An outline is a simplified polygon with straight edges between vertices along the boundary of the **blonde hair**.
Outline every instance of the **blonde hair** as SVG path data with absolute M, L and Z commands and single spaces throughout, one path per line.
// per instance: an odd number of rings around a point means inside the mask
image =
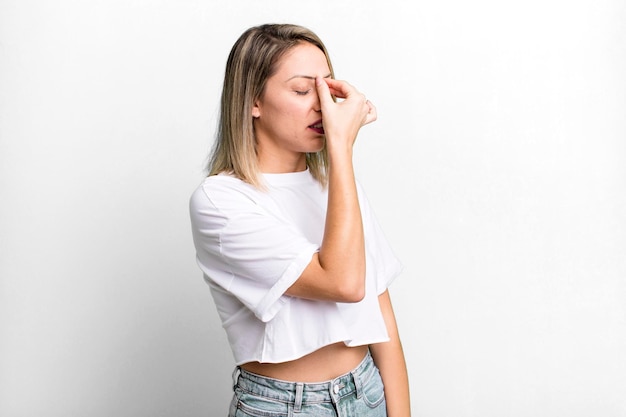
M 289 24 L 266 24 L 250 28 L 245 31 L 234 44 L 227 59 L 221 101 L 220 114 L 216 138 L 208 166 L 208 175 L 215 175 L 223 172 L 227 172 L 256 187 L 263 188 L 262 182 L 259 177 L 259 172 L 252 113 L 253 104 L 263 93 L 266 82 L 275 72 L 280 59 L 290 49 L 303 42 L 308 42 L 318 47 L 325 54 L 333 79 L 334 75 L 328 52 L 320 38 L 310 30 L 301 26 Z M 307 165 L 312 175 L 322 184 L 326 186 L 328 159 L 326 146 L 319 152 L 306 154 Z

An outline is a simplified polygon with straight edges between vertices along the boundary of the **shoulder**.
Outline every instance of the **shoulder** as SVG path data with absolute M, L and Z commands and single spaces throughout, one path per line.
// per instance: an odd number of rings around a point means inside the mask
M 227 175 L 214 175 L 205 178 L 197 187 L 193 192 L 190 198 L 190 206 L 209 204 L 219 206 L 231 203 L 237 203 L 254 202 L 263 193 L 255 187 L 235 177 Z
M 241 198 L 250 198 L 256 196 L 262 195 L 263 192 L 254 186 L 243 181 L 238 178 L 228 175 L 213 175 L 204 179 L 198 186 L 191 195 L 191 199 L 204 199 Z

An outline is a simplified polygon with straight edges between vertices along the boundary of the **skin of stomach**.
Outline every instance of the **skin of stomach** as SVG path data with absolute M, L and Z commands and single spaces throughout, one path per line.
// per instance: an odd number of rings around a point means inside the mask
M 255 374 L 285 381 L 311 383 L 328 381 L 351 371 L 360 364 L 368 350 L 368 346 L 347 347 L 343 342 L 340 342 L 323 347 L 318 350 L 293 361 L 278 363 L 269 363 L 251 362 L 241 365 L 242 369 Z

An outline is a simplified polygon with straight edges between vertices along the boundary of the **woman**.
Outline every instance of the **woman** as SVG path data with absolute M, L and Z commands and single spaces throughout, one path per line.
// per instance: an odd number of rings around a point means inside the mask
M 329 56 L 321 40 L 312 32 L 297 25 L 262 25 L 245 31 L 232 48 L 226 66 L 217 139 L 209 166 L 209 175 L 191 196 L 190 210 L 198 263 L 209 285 L 237 364 L 235 392 L 229 416 L 346 416 L 410 416 L 406 366 L 387 287 L 402 269 L 385 238 L 353 173 L 352 149 L 360 127 L 376 120 L 376 107 L 347 82 L 335 80 Z

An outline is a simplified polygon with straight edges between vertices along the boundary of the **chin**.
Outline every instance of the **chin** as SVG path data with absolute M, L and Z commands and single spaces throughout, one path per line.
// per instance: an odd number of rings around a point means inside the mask
M 319 152 L 324 149 L 325 143 L 325 136 L 324 138 L 323 136 L 319 138 L 319 141 L 314 141 L 306 152 L 309 153 L 315 153 Z

